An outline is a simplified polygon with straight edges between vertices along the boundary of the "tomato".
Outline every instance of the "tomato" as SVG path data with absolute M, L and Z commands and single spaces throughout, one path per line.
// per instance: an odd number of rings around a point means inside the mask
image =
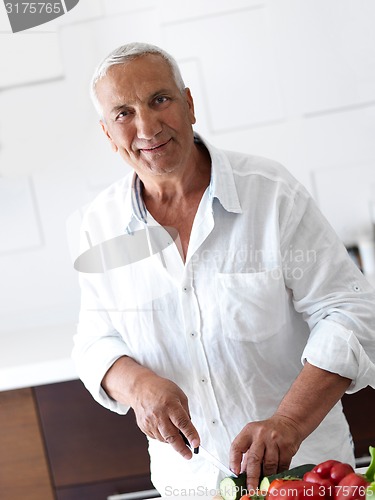
M 282 486 L 285 482 L 289 481 L 289 480 L 282 478 L 277 478 L 279 479 L 274 479 L 270 484 L 268 489 L 267 494 L 269 494 L 276 489 Z
M 274 480 L 271 484 L 267 494 L 267 500 L 322 500 L 322 496 L 320 486 L 316 484 L 307 482 L 302 480 L 283 480 L 283 481 L 276 486 L 275 484 L 271 490 L 271 487 L 274 482 Z

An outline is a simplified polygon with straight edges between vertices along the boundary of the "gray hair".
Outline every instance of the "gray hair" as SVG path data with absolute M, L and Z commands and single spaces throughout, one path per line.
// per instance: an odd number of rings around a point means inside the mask
M 181 75 L 180 70 L 176 61 L 170 54 L 157 46 L 145 43 L 134 42 L 119 47 L 111 52 L 99 65 L 94 72 L 90 85 L 90 95 L 95 108 L 100 116 L 102 117 L 102 109 L 97 96 L 96 87 L 99 80 L 105 77 L 110 67 L 118 64 L 122 64 L 126 62 L 148 54 L 159 54 L 169 65 L 177 86 L 181 92 L 185 89 L 185 85 Z

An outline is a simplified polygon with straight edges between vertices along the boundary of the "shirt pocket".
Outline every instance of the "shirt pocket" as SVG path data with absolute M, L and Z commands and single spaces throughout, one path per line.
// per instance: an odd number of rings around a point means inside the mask
M 269 338 L 285 327 L 287 306 L 287 294 L 281 268 L 276 268 L 262 272 L 225 274 L 218 273 L 216 277 L 217 284 L 218 302 L 223 332 L 226 337 L 234 340 L 252 342 L 260 342 Z

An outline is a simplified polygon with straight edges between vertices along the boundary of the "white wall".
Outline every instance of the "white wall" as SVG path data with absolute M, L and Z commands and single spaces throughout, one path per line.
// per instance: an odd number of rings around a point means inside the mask
M 111 49 L 130 40 L 146 41 L 160 45 L 172 53 L 180 63 L 185 80 L 195 96 L 198 121 L 196 128 L 215 145 L 271 157 L 284 163 L 310 190 L 345 243 L 350 245 L 371 231 L 369 204 L 375 195 L 375 2 L 371 0 L 180 0 L 80 0 L 78 6 L 57 20 L 25 32 L 12 35 L 4 9 L 0 6 L 0 319 L 0 368 L 43 358 L 55 360 L 69 357 L 79 304 L 79 291 L 68 248 L 65 225 L 68 216 L 91 199 L 97 192 L 128 170 L 110 150 L 100 130 L 87 93 L 88 82 L 94 67 Z

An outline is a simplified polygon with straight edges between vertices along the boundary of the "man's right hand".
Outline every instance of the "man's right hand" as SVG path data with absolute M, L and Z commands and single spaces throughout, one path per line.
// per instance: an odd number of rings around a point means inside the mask
M 114 363 L 103 379 L 102 384 L 108 395 L 119 402 L 130 405 L 134 410 L 139 428 L 149 437 L 169 444 L 186 459 L 192 458 L 192 451 L 185 445 L 179 431 L 184 434 L 193 448 L 198 447 L 200 443 L 199 435 L 190 418 L 187 398 L 183 391 L 173 382 L 157 375 L 150 370 L 140 365 L 128 357 L 122 357 Z
M 199 446 L 199 436 L 197 431 L 191 421 L 188 408 L 188 401 L 186 395 L 174 382 L 151 373 L 150 375 L 146 375 L 140 387 L 137 388 L 136 402 L 132 406 L 135 413 L 138 425 L 143 432 L 148 436 L 163 442 L 167 442 L 179 453 L 186 458 L 191 458 L 192 454 L 191 450 L 186 446 L 179 432 L 180 431 L 184 434 L 193 448 Z

